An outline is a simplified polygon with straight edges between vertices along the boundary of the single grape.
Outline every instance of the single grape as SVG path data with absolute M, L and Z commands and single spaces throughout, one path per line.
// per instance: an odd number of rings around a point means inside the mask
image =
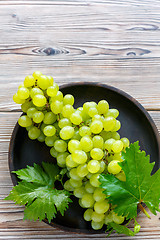
M 116 123 L 113 129 L 111 130 L 114 131 L 115 131 L 115 132 L 119 130 L 121 128 L 121 124 L 119 120 L 116 120 Z
M 87 193 L 86 194 L 85 193 L 81 199 L 81 201 L 84 207 L 87 208 L 93 207 L 94 203 L 93 194 Z
M 78 198 L 82 198 L 83 196 L 86 192 L 85 188 L 82 186 L 81 187 L 75 188 L 73 193 L 75 197 L 76 196 Z
M 50 150 L 51 157 L 52 156 L 55 158 L 57 158 L 58 153 L 53 146 Z
M 55 114 L 61 113 L 63 106 L 63 102 L 61 101 L 55 100 L 57 101 L 52 102 L 50 106 L 52 112 Z
M 118 216 L 113 210 L 112 212 L 112 217 L 114 222 L 118 224 L 122 224 L 124 221 L 124 217 L 122 216 Z
M 57 86 L 49 86 L 47 89 L 47 95 L 51 97 L 55 97 L 56 96 L 58 91 L 56 87 Z
M 104 141 L 102 137 L 98 135 L 96 135 L 92 138 L 93 146 L 94 148 L 98 148 L 103 149 L 104 143 Z
M 33 106 L 32 101 L 28 101 L 24 102 L 21 106 L 22 111 L 25 113 L 27 113 L 28 109 L 32 107 Z
M 35 79 L 39 79 L 37 78 L 43 74 L 39 71 L 36 71 L 32 74 Z
M 137 233 L 140 231 L 141 227 L 139 224 L 136 224 L 134 227 L 134 232 Z
M 112 117 L 117 118 L 119 114 L 119 111 L 116 109 L 109 109 L 107 113 L 106 112 L 105 117 Z
M 94 200 L 97 202 L 105 200 L 106 196 L 103 192 L 103 190 L 104 189 L 97 187 L 94 192 L 93 195 Z
M 101 132 L 103 128 L 103 123 L 102 122 L 98 120 L 95 120 L 91 123 L 90 128 L 92 133 L 97 134 Z
M 31 98 L 33 99 L 34 96 L 38 94 L 39 95 L 43 95 L 43 91 L 37 87 L 35 87 L 31 89 L 30 94 Z
M 44 142 L 46 137 L 45 136 L 42 131 L 41 133 L 40 131 L 40 134 L 38 138 L 37 139 L 38 141 L 43 142 Z
M 116 140 L 112 138 L 111 138 L 107 140 L 106 140 L 104 144 L 104 148 L 109 152 L 111 152 L 112 146 L 113 144 Z
M 43 75 L 39 75 L 41 76 L 38 76 L 37 83 L 39 87 L 43 90 L 46 90 L 50 85 L 50 81 L 47 76 Z
M 50 137 L 54 135 L 56 132 L 56 128 L 55 127 L 51 125 L 46 125 L 48 126 L 44 127 L 43 132 L 45 135 L 46 136 Z
M 45 105 L 47 101 L 45 97 L 46 96 L 44 96 L 40 94 L 36 94 L 33 98 L 33 104 L 38 107 L 41 107 Z
M 28 127 L 32 125 L 32 120 L 26 115 L 22 115 L 24 116 L 21 116 L 18 120 L 19 125 L 22 127 Z
M 118 140 L 120 140 L 120 134 L 117 132 L 112 132 L 112 135 L 111 135 L 113 139 Z
M 61 102 L 62 100 L 63 102 L 63 93 L 60 91 L 58 91 L 55 97 L 51 97 L 51 103 L 53 100 L 53 102 L 57 100 Z
M 116 177 L 121 181 L 125 182 L 126 181 L 126 177 L 124 172 L 119 172 L 117 175 L 116 173 Z
M 104 129 L 105 131 L 109 131 L 113 130 L 116 125 L 116 119 L 113 117 L 106 117 L 105 119 L 104 117 L 103 123 Z
M 57 162 L 58 166 L 62 167 L 63 169 L 66 165 L 66 157 L 68 156 L 68 152 L 64 152 L 62 153 L 58 153 L 57 158 Z
M 33 140 L 38 138 L 40 135 L 40 129 L 36 128 L 38 127 L 33 126 L 28 132 L 28 134 L 29 138 Z
M 63 99 L 63 101 L 64 105 L 68 105 L 66 104 L 73 105 L 74 103 L 74 97 L 70 94 L 66 94 Z
M 114 153 L 118 153 L 122 151 L 123 147 L 123 142 L 120 140 L 115 140 L 117 141 L 113 142 L 111 149 Z
M 91 107 L 90 109 L 89 107 L 88 114 L 91 118 L 92 117 L 96 115 L 97 113 L 98 115 L 98 111 L 97 108 L 93 107 Z
M 77 163 L 72 160 L 72 157 L 70 153 L 66 158 L 66 166 L 70 168 L 76 167 L 79 165 Z
M 74 109 L 72 105 L 66 104 L 68 105 L 64 105 L 62 109 L 62 113 L 64 117 L 69 118 L 70 118 L 71 114 L 74 113 L 75 110 Z
M 69 173 L 70 177 L 71 178 L 78 181 L 82 179 L 77 173 L 77 168 L 72 168 Z
M 79 128 L 79 135 L 82 137 L 86 135 L 91 135 L 91 131 L 89 127 L 85 126 L 83 126 Z
M 86 221 L 91 221 L 92 220 L 91 216 L 92 217 L 93 210 L 90 208 L 85 211 L 83 216 Z
M 46 112 L 44 116 L 43 122 L 46 124 L 53 124 L 56 120 L 56 116 L 53 112 L 49 111 L 50 112 Z
M 109 224 L 107 223 L 113 222 L 112 211 L 110 212 L 105 214 L 104 222 L 107 226 Z
M 70 126 L 66 126 L 61 129 L 59 135 L 60 133 L 60 137 L 64 140 L 67 140 L 73 137 L 74 133 L 74 128 Z
M 92 219 L 91 224 L 91 225 L 94 230 L 98 230 L 102 228 L 104 223 L 104 221 L 98 222 L 94 222 Z
M 80 141 L 80 145 L 82 150 L 86 152 L 92 151 L 90 150 L 93 148 L 93 144 L 92 139 L 88 136 L 83 136 Z
M 108 172 L 114 174 L 118 174 L 121 170 L 121 168 L 118 163 L 120 161 L 115 160 L 112 160 L 108 165 Z
M 65 152 L 67 149 L 67 143 L 64 141 L 60 139 L 61 140 L 56 140 L 54 143 L 54 147 L 57 152 Z
M 98 107 L 97 105 L 98 112 L 99 114 L 103 114 L 107 113 L 107 112 L 109 109 L 109 105 L 107 101 L 106 100 L 102 100 L 98 102 Z
M 130 143 L 128 138 L 124 137 L 125 138 L 121 138 L 121 140 L 123 144 L 123 146 L 124 148 L 129 147 Z
M 61 129 L 62 128 L 66 126 L 72 126 L 72 125 L 71 121 L 67 118 L 63 118 L 59 120 L 58 125 Z
M 50 147 L 54 146 L 54 142 L 59 138 L 55 135 L 51 136 L 45 137 L 45 144 Z
M 78 181 L 71 178 L 70 177 L 69 181 L 71 185 L 73 188 L 77 188 L 82 186 L 82 181 L 80 180 Z
M 100 165 L 99 161 L 95 160 L 90 160 L 88 163 L 87 167 L 89 172 L 93 173 L 97 173 L 100 169 Z
M 29 87 L 30 87 L 34 86 L 35 82 L 35 78 L 31 75 L 27 75 L 29 76 L 26 76 L 24 82 L 24 86 L 28 88 Z
M 107 212 L 110 206 L 107 200 L 105 200 L 101 201 L 95 202 L 94 207 L 95 212 L 99 213 L 100 214 Z
M 70 120 L 73 124 L 78 125 L 82 122 L 82 118 L 81 115 L 76 112 L 72 113 L 70 116 Z
M 82 164 L 86 162 L 87 160 L 87 155 L 84 151 L 80 150 L 74 150 L 76 151 L 72 153 L 72 160 L 77 163 L 80 164 Z
M 30 93 L 28 89 L 29 88 L 24 87 L 20 87 L 22 88 L 18 89 L 17 93 L 19 98 L 21 99 L 25 99 L 29 98 Z
M 99 179 L 99 174 L 95 173 L 97 174 L 92 174 L 89 180 L 91 185 L 95 187 L 99 187 L 100 184 Z
M 85 162 L 84 164 L 80 164 L 77 168 L 76 171 L 77 169 L 77 175 L 82 178 L 84 178 L 89 172 L 87 166 L 87 165 Z
M 103 158 L 104 154 L 105 153 L 101 150 L 103 149 L 97 148 L 93 148 L 90 152 L 91 157 L 95 160 L 101 160 Z
M 49 78 L 50 85 L 51 87 L 54 83 L 54 80 L 52 76 L 47 76 L 48 80 Z
M 25 99 L 21 99 L 18 94 L 19 93 L 15 93 L 13 96 L 13 101 L 18 104 L 23 104 L 25 101 Z
M 74 187 L 70 184 L 70 180 L 67 180 L 64 184 L 64 189 L 66 189 L 68 191 L 73 191 L 74 189 Z
M 87 183 L 86 181 L 85 188 L 86 192 L 90 193 L 94 193 L 95 189 L 96 188 L 92 186 L 89 181 Z
M 27 115 L 29 118 L 33 118 L 33 114 L 37 111 L 37 109 L 33 107 L 29 108 L 27 111 Z
M 35 123 L 39 123 L 43 121 L 44 117 L 44 116 L 43 112 L 39 111 L 35 111 L 33 114 L 33 120 Z
M 71 139 L 68 143 L 68 150 L 71 154 L 72 153 L 76 150 L 82 150 L 81 147 L 80 142 L 77 140 L 72 139 L 72 141 Z
M 102 214 L 96 213 L 98 212 L 93 212 L 91 217 L 93 221 L 99 223 L 97 222 L 102 222 L 105 216 L 102 212 Z

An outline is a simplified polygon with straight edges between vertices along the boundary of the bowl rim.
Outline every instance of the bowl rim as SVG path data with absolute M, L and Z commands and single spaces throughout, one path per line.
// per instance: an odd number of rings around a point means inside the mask
M 84 81 L 86 82 L 73 82 L 65 84 L 60 85 L 58 89 L 62 90 L 69 87 L 84 86 L 92 87 L 93 86 L 107 89 L 112 91 L 126 98 L 130 101 L 144 114 L 152 128 L 154 135 L 155 136 L 158 148 L 158 154 L 159 160 L 158 158 L 159 163 L 158 166 L 160 169 L 160 136 L 157 128 L 153 120 L 146 109 L 133 97 L 127 93 L 120 89 L 113 86 L 98 82 L 90 82 Z M 9 170 L 12 182 L 14 186 L 18 183 L 17 182 L 15 175 L 11 173 L 14 169 L 13 160 L 12 152 L 13 154 L 14 144 L 14 140 L 18 130 L 20 127 L 17 121 L 12 132 L 11 139 L 10 139 L 8 155 L 8 160 Z M 104 232 L 103 230 L 99 230 L 85 229 L 73 228 L 65 226 L 55 223 L 49 223 L 47 219 L 44 219 L 43 222 L 53 227 L 66 231 L 74 233 L 85 234 L 105 233 Z

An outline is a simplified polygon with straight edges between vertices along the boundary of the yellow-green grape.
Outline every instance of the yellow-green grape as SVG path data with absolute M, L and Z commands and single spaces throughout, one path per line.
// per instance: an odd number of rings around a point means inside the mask
M 40 132 L 40 134 L 38 138 L 37 139 L 38 141 L 43 142 L 44 142 L 46 137 L 43 133 L 44 132 Z
M 58 141 L 57 139 L 54 143 L 54 147 L 57 152 L 65 152 L 67 149 L 67 143 L 64 141 L 60 139 Z
M 86 162 L 87 160 L 87 155 L 84 151 L 80 150 L 75 150 L 72 154 L 72 159 L 75 163 L 82 164 Z
M 77 175 L 82 178 L 84 178 L 89 172 L 87 166 L 87 164 L 85 163 L 83 164 L 81 164 L 77 167 L 76 172 L 77 170 Z
M 29 118 L 33 118 L 33 114 L 37 111 L 37 109 L 33 107 L 29 108 L 27 111 L 27 115 Z
M 68 191 L 73 191 L 74 189 L 74 187 L 70 184 L 70 180 L 67 180 L 64 184 L 64 189 L 66 189 Z
M 63 101 L 64 105 L 68 105 L 66 104 L 73 105 L 74 103 L 74 97 L 70 94 L 66 94 L 63 99 Z
M 60 91 L 58 91 L 55 97 L 51 97 L 51 102 L 54 101 L 58 100 L 59 101 L 63 101 L 63 93 Z
M 137 233 L 140 231 L 141 227 L 139 224 L 136 224 L 134 227 L 134 232 Z
M 104 221 L 98 222 L 94 222 L 92 219 L 91 224 L 91 225 L 94 230 L 98 230 L 102 228 L 104 223 Z
M 105 141 L 111 138 L 112 138 L 112 132 L 107 132 L 103 130 L 100 134 L 100 135 L 103 139 Z
M 126 176 L 124 172 L 118 172 L 120 173 L 116 174 L 116 177 L 121 181 L 125 182 L 126 180 Z
M 30 93 L 28 89 L 29 88 L 24 87 L 20 87 L 22 88 L 18 89 L 17 93 L 20 99 L 25 99 L 29 98 Z
M 129 147 L 130 143 L 128 138 L 124 137 L 125 138 L 121 138 L 121 140 L 123 144 L 123 146 L 124 148 Z
M 117 141 L 113 142 L 111 149 L 114 153 L 118 153 L 122 151 L 123 147 L 123 142 L 120 140 L 115 140 Z
M 93 148 L 90 152 L 91 157 L 96 160 L 101 160 L 103 158 L 104 154 L 105 153 L 101 150 L 103 149 L 97 148 Z
M 94 193 L 95 189 L 96 188 L 92 186 L 88 180 L 85 185 L 85 188 L 86 192 L 90 193 Z
M 45 135 L 45 136 L 49 136 L 49 137 L 54 135 L 56 132 L 56 128 L 55 127 L 51 125 L 46 125 L 48 126 L 44 127 L 43 132 Z
M 92 121 L 97 120 L 99 120 L 103 122 L 104 117 L 101 115 L 97 114 L 92 117 Z
M 108 165 L 108 172 L 114 174 L 118 174 L 121 170 L 121 168 L 118 163 L 120 161 L 116 160 L 112 160 Z
M 116 119 L 113 117 L 106 117 L 105 119 L 104 117 L 103 123 L 104 129 L 105 131 L 109 131 L 113 130 L 116 125 Z
M 44 95 L 42 90 L 37 87 L 35 87 L 30 90 L 30 95 L 33 100 L 33 98 L 34 96 L 38 94 L 39 95 Z
M 116 120 L 116 123 L 113 129 L 111 130 L 113 131 L 117 131 L 121 128 L 121 124 L 119 120 Z
M 81 148 L 80 141 L 72 139 L 72 141 L 71 139 L 68 143 L 68 150 L 71 154 L 72 153 L 76 150 L 83 150 Z
M 99 114 L 103 114 L 107 113 L 107 112 L 109 109 L 109 105 L 107 101 L 106 100 L 102 100 L 98 102 L 98 107 L 97 105 L 98 112 Z
M 54 142 L 59 138 L 55 135 L 51 136 L 45 137 L 45 144 L 50 147 L 53 147 L 54 146 Z
M 51 97 L 55 97 L 56 96 L 58 91 L 56 87 L 57 86 L 49 86 L 47 89 L 47 95 Z
M 64 152 L 62 153 L 58 153 L 57 158 L 57 162 L 58 166 L 62 167 L 63 169 L 66 165 L 66 157 L 68 156 L 68 152 Z
M 40 75 L 37 80 L 37 83 L 39 87 L 43 90 L 46 90 L 50 85 L 50 81 L 47 76 L 44 75 Z
M 28 134 L 29 138 L 33 140 L 38 138 L 40 134 L 40 129 L 36 128 L 38 127 L 33 126 L 28 132 Z
M 95 202 L 93 198 L 93 194 L 87 193 L 86 194 L 85 193 L 81 199 L 82 204 L 85 208 L 89 208 L 93 207 L 94 203 Z
M 90 109 L 89 107 L 88 114 L 91 118 L 92 117 L 97 114 L 98 114 L 98 112 L 97 108 L 93 107 L 91 107 Z
M 113 222 L 112 211 L 110 212 L 105 214 L 104 222 L 106 225 L 111 222 Z
M 91 218 L 92 216 L 92 220 L 95 222 L 102 222 L 105 216 L 104 213 L 100 214 L 96 212 L 93 212 Z
M 77 168 L 72 168 L 69 173 L 70 178 L 71 178 L 78 181 L 83 179 L 81 178 L 83 177 L 80 177 L 77 173 Z
M 31 101 L 25 101 L 21 106 L 22 111 L 26 113 L 27 113 L 27 110 L 34 105 L 32 103 Z
M 87 168 L 88 166 L 88 171 L 92 173 L 97 173 L 100 169 L 100 162 L 96 160 L 90 160 L 88 163 Z
M 111 152 L 112 146 L 113 144 L 116 140 L 112 138 L 111 138 L 107 140 L 106 140 L 104 144 L 104 148 L 109 152 Z
M 74 196 L 76 196 L 78 198 L 82 198 L 83 196 L 86 192 L 86 191 L 84 187 L 85 186 L 80 186 L 82 187 L 75 188 L 73 192 Z
M 64 140 L 67 140 L 73 137 L 74 133 L 74 128 L 70 126 L 66 126 L 61 129 L 59 135 L 60 133 L 60 137 Z
M 43 121 L 44 117 L 44 116 L 43 112 L 39 111 L 35 111 L 37 112 L 34 112 L 33 116 L 33 120 L 35 123 L 39 123 Z
M 77 188 L 82 186 L 82 182 L 83 181 L 79 180 L 78 181 L 71 178 L 70 177 L 69 181 L 71 185 L 73 188 Z
M 27 75 L 29 76 L 26 76 L 24 82 L 24 86 L 28 88 L 29 87 L 30 87 L 34 86 L 35 82 L 35 78 L 31 75 Z
M 92 220 L 91 216 L 92 218 L 93 209 L 90 208 L 85 211 L 83 216 L 86 221 L 91 221 Z
M 70 168 L 73 168 L 78 166 L 78 164 L 72 160 L 72 157 L 70 153 L 66 158 L 66 166 Z
M 94 192 L 93 195 L 94 200 L 97 202 L 105 200 L 106 196 L 103 192 L 103 190 L 104 189 L 100 188 L 97 187 Z
M 32 74 L 33 76 L 37 81 L 38 77 L 39 77 L 43 74 L 39 71 L 36 71 Z
M 102 137 L 98 135 L 96 135 L 92 138 L 93 146 L 94 148 L 98 148 L 103 149 L 104 145 L 104 141 Z
M 26 115 L 22 115 L 24 116 L 21 116 L 18 120 L 19 125 L 22 127 L 28 127 L 32 125 L 32 120 Z
M 52 76 L 51 76 L 47 76 L 48 80 L 49 78 L 50 86 L 52 86 L 54 82 L 54 80 Z
M 47 102 L 46 97 L 40 94 L 38 94 L 34 96 L 33 99 L 33 104 L 38 107 L 43 107 L 46 103 Z
M 24 87 L 24 84 L 23 83 L 19 85 L 18 88 L 19 89 L 22 87 Z
M 122 156 L 122 152 L 118 152 L 120 153 L 114 153 L 113 157 L 113 161 L 115 159 L 121 161 L 122 163 L 123 159 Z
M 79 133 L 79 130 L 77 129 L 75 129 L 74 134 L 72 137 L 72 139 L 79 140 L 81 139 L 81 137 Z
M 45 124 L 53 124 L 56 120 L 56 115 L 52 112 L 51 111 L 46 113 L 45 113 L 43 121 Z
M 62 128 L 66 126 L 72 126 L 72 125 L 71 121 L 67 118 L 63 118 L 59 120 L 58 125 L 61 129 Z
M 106 112 L 105 117 L 111 117 L 109 116 L 116 118 L 118 117 L 119 113 L 120 112 L 116 109 L 109 109 L 107 113 Z
M 91 131 L 89 127 L 87 126 L 83 126 L 79 128 L 79 135 L 82 137 L 86 135 L 89 135 L 87 136 L 91 135 Z
M 113 210 L 112 215 L 113 221 L 118 224 L 122 224 L 124 221 L 124 217 L 122 216 L 118 216 Z
M 95 120 L 91 123 L 90 128 L 92 133 L 97 134 L 101 132 L 103 128 L 103 123 L 102 122 L 98 120 Z
M 120 134 L 117 132 L 112 132 L 112 135 L 111 135 L 113 139 L 118 140 L 120 140 Z
M 50 106 L 52 112 L 55 114 L 61 113 L 63 106 L 63 102 L 61 101 L 55 100 L 57 101 L 52 102 Z
M 80 145 L 82 150 L 86 152 L 92 151 L 90 150 L 93 148 L 93 144 L 92 139 L 88 136 L 83 136 L 80 141 Z
M 64 105 L 62 109 L 62 113 L 64 117 L 69 118 L 70 118 L 71 114 L 75 111 L 72 105 L 66 104 L 68 105 Z
M 52 156 L 55 158 L 57 158 L 58 153 L 53 146 L 50 150 L 51 157 Z
M 104 161 L 100 161 L 100 171 L 99 169 L 98 173 L 101 173 L 105 171 L 106 167 L 106 163 Z
M 82 122 L 82 118 L 80 114 L 77 113 L 79 112 L 75 112 L 70 115 L 70 120 L 73 124 L 78 125 Z
M 100 185 L 99 178 L 99 174 L 92 174 L 89 180 L 91 185 L 95 187 L 99 187 Z
M 13 96 L 13 101 L 18 104 L 23 104 L 25 101 L 25 99 L 21 99 L 18 94 L 19 93 L 15 93 Z
M 108 211 L 110 206 L 107 200 L 105 200 L 101 201 L 95 202 L 94 207 L 95 212 L 99 213 L 100 214 L 104 213 Z

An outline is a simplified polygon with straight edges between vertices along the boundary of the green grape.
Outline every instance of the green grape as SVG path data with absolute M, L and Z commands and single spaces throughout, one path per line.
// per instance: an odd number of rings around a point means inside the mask
M 24 82 L 24 86 L 28 88 L 29 87 L 30 87 L 34 86 L 35 82 L 35 78 L 31 75 L 27 75 L 29 76 L 26 76 Z
M 96 115 L 97 113 L 98 115 L 98 111 L 97 108 L 93 107 L 91 107 L 90 109 L 89 107 L 88 114 L 91 118 L 92 117 Z
M 66 126 L 61 129 L 59 135 L 60 133 L 60 137 L 64 140 L 67 140 L 73 137 L 74 133 L 74 128 L 70 126 Z
M 104 189 L 100 188 L 97 187 L 94 192 L 93 195 L 94 200 L 97 202 L 99 202 L 105 200 L 106 196 L 103 192 L 103 190 Z
M 78 198 L 82 198 L 83 196 L 86 192 L 84 187 L 82 185 L 81 187 L 75 188 L 73 193 L 75 197 L 76 196 Z
M 95 160 L 90 160 L 88 163 L 87 167 L 89 172 L 93 173 L 97 173 L 100 169 L 100 165 L 99 161 Z
M 88 136 L 83 136 L 80 141 L 80 145 L 82 150 L 86 152 L 92 151 L 90 150 L 93 148 L 93 144 L 92 139 Z
M 82 137 L 86 135 L 91 135 L 91 131 L 89 127 L 85 126 L 83 126 L 79 128 L 79 135 Z
M 46 136 L 50 137 L 54 135 L 56 132 L 56 128 L 55 127 L 51 125 L 48 125 L 44 127 L 43 132 L 45 135 Z
M 80 116 L 81 115 L 76 112 L 72 113 L 70 116 L 70 120 L 73 124 L 78 125 L 82 122 L 82 117 Z
M 96 213 L 98 212 L 93 212 L 91 217 L 93 221 L 99 223 L 97 222 L 102 222 L 105 216 L 102 212 L 102 214 Z
M 24 84 L 23 83 L 19 85 L 18 88 L 19 89 L 22 87 L 24 87 Z
M 80 164 L 77 168 L 76 171 L 77 169 L 77 175 L 82 178 L 84 178 L 89 172 L 87 166 L 87 165 L 85 162 L 84 164 Z
M 112 132 L 112 135 L 111 135 L 113 139 L 118 140 L 120 140 L 120 134 L 117 132 Z
M 86 177 L 89 179 L 91 178 L 93 174 L 92 173 L 88 173 Z
M 15 93 L 13 96 L 13 101 L 18 104 L 22 104 L 26 101 L 25 100 L 20 98 L 18 94 L 19 93 Z
M 54 83 L 54 80 L 52 76 L 47 76 L 48 80 L 49 78 L 50 85 L 51 87 Z
M 67 180 L 64 184 L 64 189 L 66 189 L 68 191 L 73 191 L 74 189 L 74 187 L 72 185 L 71 187 L 70 180 Z
M 105 200 L 101 201 L 95 202 L 94 207 L 95 212 L 99 213 L 100 214 L 104 213 L 108 211 L 110 206 L 107 200 Z
M 103 139 L 103 141 L 105 141 L 111 138 L 112 138 L 112 132 L 107 132 L 103 130 L 100 134 L 100 135 Z
M 46 124 L 53 124 L 56 120 L 56 116 L 53 112 L 49 111 L 50 112 L 46 112 L 44 116 L 43 122 Z
M 77 163 L 80 164 L 82 164 L 86 162 L 87 160 L 87 155 L 84 151 L 80 150 L 74 150 L 76 151 L 72 153 L 72 160 Z
M 94 148 L 98 148 L 103 149 L 104 145 L 104 141 L 102 137 L 98 135 L 96 135 L 92 138 L 93 146 Z
M 73 188 L 77 188 L 82 186 L 82 181 L 80 180 L 78 181 L 71 178 L 69 180 L 71 185 Z
M 106 165 L 104 161 L 100 161 L 100 171 L 99 169 L 98 173 L 101 173 L 105 171 L 106 167 Z
M 79 135 L 79 130 L 77 129 L 75 129 L 74 134 L 72 137 L 72 139 L 77 140 L 79 141 L 81 138 L 80 133 Z
M 126 177 L 124 172 L 119 172 L 119 173 L 115 175 L 119 180 L 125 182 L 126 181 Z
M 33 114 L 37 111 L 37 109 L 33 107 L 29 108 L 27 111 L 27 115 L 29 118 L 33 118 Z
M 68 143 L 68 150 L 71 154 L 72 153 L 76 150 L 81 150 L 81 146 L 79 141 L 77 140 L 72 139 L 72 141 L 71 139 Z
M 24 102 L 21 106 L 22 111 L 25 113 L 27 113 L 28 109 L 32 107 L 33 105 L 31 101 L 28 101 Z
M 116 120 L 116 123 L 113 129 L 111 130 L 114 131 L 115 131 L 115 132 L 119 130 L 121 128 L 121 124 L 120 121 Z
M 104 222 L 107 226 L 109 224 L 107 223 L 113 222 L 112 211 L 110 212 L 105 214 Z
M 94 193 L 95 189 L 96 188 L 92 186 L 89 181 L 85 184 L 85 189 L 87 193 Z
M 50 106 L 52 112 L 55 114 L 61 113 L 63 106 L 63 102 L 61 101 L 55 100 L 57 101 L 52 102 Z
M 95 120 L 91 123 L 90 128 L 92 133 L 97 134 L 101 132 L 103 128 L 103 123 L 102 122 L 98 120 Z
M 26 115 L 22 115 L 24 116 L 21 116 L 18 120 L 19 125 L 22 127 L 28 127 L 32 125 L 32 120 Z
M 116 125 L 116 119 L 113 117 L 106 117 L 105 119 L 104 117 L 103 123 L 104 129 L 105 131 L 109 131 L 113 130 Z
M 98 112 L 99 114 L 103 114 L 107 113 L 107 112 L 109 109 L 109 105 L 107 101 L 106 100 L 102 100 L 98 102 L 98 107 L 97 105 Z
M 40 134 L 38 138 L 37 139 L 38 141 L 43 142 L 44 142 L 46 137 L 45 136 L 42 131 L 41 133 L 40 131 Z
M 104 117 L 101 115 L 97 114 L 92 117 L 92 121 L 97 120 L 99 120 L 103 122 Z
M 28 132 L 28 134 L 29 138 L 33 140 L 38 138 L 40 135 L 40 129 L 36 128 L 38 127 L 33 126 Z
M 54 143 L 54 147 L 57 152 L 65 152 L 67 149 L 67 143 L 64 141 L 60 139 L 61 140 L 56 140 Z
M 50 85 L 50 81 L 47 76 L 43 75 L 39 75 L 41 76 L 38 76 L 37 83 L 39 87 L 43 90 L 46 90 Z
M 40 128 L 43 133 L 44 128 L 47 126 L 47 125 L 43 123 L 41 123 Z
M 122 153 L 120 152 L 116 153 L 114 153 L 113 158 L 114 159 L 121 161 L 123 161 L 122 157 Z
M 134 227 L 134 232 L 137 233 L 140 231 L 141 227 L 139 224 L 136 224 Z
M 91 221 L 92 220 L 91 216 L 92 217 L 93 210 L 90 208 L 85 211 L 83 216 L 86 221 Z
M 130 143 L 128 138 L 124 137 L 125 138 L 121 138 L 121 143 L 122 141 L 123 145 L 124 148 L 129 147 Z
M 119 111 L 116 109 L 109 109 L 107 113 L 106 112 L 105 117 L 112 117 L 117 118 L 119 114 Z
M 58 125 L 61 129 L 62 128 L 66 126 L 72 126 L 72 125 L 71 121 L 67 118 L 63 118 L 59 120 Z
M 67 104 L 72 105 L 74 104 L 74 97 L 70 94 L 66 94 L 63 99 L 64 106 L 65 105 L 69 105 Z
M 63 169 L 66 165 L 66 157 L 68 156 L 68 152 L 64 152 L 62 153 L 58 153 L 57 158 L 57 162 L 58 166 L 62 167 Z
M 44 117 L 44 116 L 43 112 L 39 111 L 35 111 L 33 114 L 33 120 L 35 123 L 39 123 L 43 121 Z
M 49 86 L 47 89 L 47 95 L 51 97 L 55 97 L 56 96 L 58 91 L 56 87 L 57 86 Z
M 36 71 L 32 74 L 35 79 L 39 79 L 37 78 L 43 74 L 39 71 Z
M 82 179 L 77 173 L 77 168 L 72 168 L 69 173 L 70 177 L 71 178 L 78 181 Z
M 52 157 L 57 158 L 58 153 L 53 146 L 50 150 L 50 153 Z
M 113 142 L 111 149 L 114 153 L 118 153 L 122 151 L 123 147 L 123 142 L 120 140 L 115 140 L 117 141 Z
M 70 118 L 71 114 L 75 111 L 72 105 L 66 104 L 68 105 L 64 105 L 62 109 L 62 113 L 64 117 L 69 118 Z
M 79 165 L 73 161 L 72 158 L 71 154 L 69 154 L 66 158 L 66 166 L 70 168 L 76 167 Z
M 103 149 L 97 148 L 93 148 L 90 152 L 91 157 L 95 160 L 101 160 L 103 158 L 104 154 L 102 150 Z
M 57 101 L 61 101 L 59 102 L 63 101 L 63 93 L 60 91 L 58 91 L 55 97 L 51 97 L 51 102 L 54 101 L 59 100 Z
M 40 94 L 36 94 L 33 98 L 33 104 L 38 107 L 41 107 L 45 105 L 47 101 L 45 97 L 46 96 L 44 96 Z
M 45 137 L 45 144 L 50 147 L 54 146 L 54 142 L 59 138 L 55 135 L 54 135 L 50 137 L 48 136 L 49 137 Z
M 37 87 L 35 87 L 31 89 L 30 94 L 31 98 L 33 99 L 34 96 L 38 94 L 39 95 L 43 95 L 43 91 Z
M 109 152 L 111 152 L 112 146 L 113 144 L 116 140 L 112 138 L 111 138 L 107 140 L 106 140 L 104 144 L 104 148 Z
M 82 205 L 86 208 L 88 208 L 93 207 L 94 203 L 93 194 L 87 193 L 86 194 L 85 193 L 81 199 Z
M 94 230 L 98 230 L 102 228 L 104 223 L 103 221 L 99 222 L 94 222 L 92 219 L 91 224 L 91 225 Z
M 17 93 L 19 98 L 21 99 L 25 99 L 29 98 L 30 93 L 28 89 L 29 88 L 24 87 L 20 87 L 22 88 L 18 89 Z
M 100 184 L 99 179 L 99 174 L 92 174 L 89 180 L 91 185 L 95 187 L 99 187 Z
M 124 221 L 124 217 L 122 216 L 118 216 L 113 210 L 112 212 L 112 217 L 113 221 L 117 224 L 122 224 Z
M 120 161 L 116 160 L 112 160 L 108 165 L 108 172 L 114 174 L 118 174 L 121 170 L 121 168 L 118 163 Z

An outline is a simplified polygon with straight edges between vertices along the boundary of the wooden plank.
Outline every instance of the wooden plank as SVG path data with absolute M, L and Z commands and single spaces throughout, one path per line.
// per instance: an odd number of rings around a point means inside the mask
M 37 5 L 39 1 L 31 1 L 35 6 L 26 5 L 24 10 L 24 6 L 18 5 L 1 5 L 0 10 L 1 29 L 0 48 L 0 61 L 1 65 L 0 88 L 0 111 L 17 110 L 17 106 L 12 102 L 12 96 L 26 75 L 31 73 L 37 69 L 41 70 L 44 74 L 52 74 L 59 85 L 70 82 L 79 81 L 97 81 L 118 87 L 135 97 L 146 109 L 160 109 L 160 83 L 159 79 L 160 71 L 160 63 L 159 59 L 160 55 L 160 41 L 158 16 L 160 9 L 160 5 L 155 1 L 144 1 L 140 4 L 134 1 L 95 1 L 94 3 L 88 2 L 69 2 L 49 1 L 50 7 L 47 5 Z M 24 2 L 18 1 L 10 1 L 19 4 Z M 2 1 L 1 4 L 8 4 L 8 1 Z M 44 4 L 48 2 L 40 1 Z M 64 2 L 68 3 L 65 6 Z

